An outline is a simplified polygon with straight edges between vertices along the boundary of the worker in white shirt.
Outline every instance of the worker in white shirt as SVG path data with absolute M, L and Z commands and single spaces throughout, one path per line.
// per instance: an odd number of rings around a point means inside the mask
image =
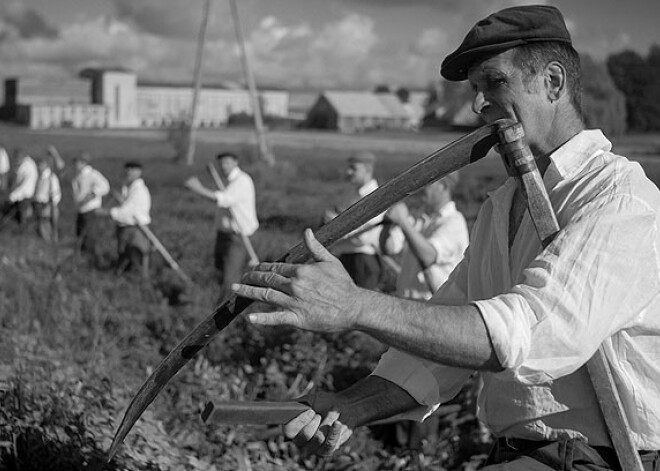
M 76 234 L 80 250 L 89 257 L 92 264 L 98 268 L 102 265 L 103 256 L 100 245 L 100 228 L 96 210 L 102 207 L 102 197 L 109 193 L 110 187 L 108 180 L 97 170 L 90 165 L 90 154 L 85 152 L 74 158 L 73 162 L 75 173 L 72 183 L 74 200 L 77 212 L 76 223 Z
M 57 176 L 51 169 L 48 158 L 44 157 L 38 160 L 38 164 L 39 176 L 37 182 L 33 200 L 37 224 L 37 233 L 45 240 L 51 242 L 58 242 L 58 236 L 59 206 L 62 196 L 60 183 Z
M 216 160 L 220 168 L 220 174 L 225 189 L 216 191 L 205 188 L 197 178 L 191 178 L 186 183 L 186 187 L 197 194 L 211 200 L 216 203 L 215 228 L 216 237 L 214 251 L 214 260 L 220 286 L 219 303 L 231 292 L 231 285 L 239 281 L 248 261 L 248 250 L 243 237 L 250 238 L 260 226 L 257 218 L 255 188 L 252 178 L 239 167 L 238 155 L 225 152 L 217 155 Z
M 356 284 L 360 287 L 374 290 L 378 288 L 382 269 L 379 257 L 379 243 L 382 227 L 383 215 L 381 214 L 335 243 L 333 246 L 332 251 L 339 259 Z M 363 151 L 355 153 L 348 158 L 345 177 L 351 186 L 351 191 L 345 195 L 345 201 L 334 208 L 326 210 L 323 220 L 327 223 L 352 204 L 369 194 L 378 188 L 378 183 L 374 176 L 376 157 L 372 152 Z
M 10 158 L 8 153 L 5 147 L 0 144 L 0 192 L 4 192 L 8 187 L 9 173 L 11 169 Z
M 10 192 L 8 198 L 8 202 L 3 212 L 3 219 L 13 217 L 18 223 L 23 230 L 32 215 L 32 200 L 35 190 L 38 177 L 38 170 L 34 160 L 21 149 L 16 149 L 14 156 L 14 160 L 16 171 L 13 184 L 10 188 Z
M 422 214 L 416 218 L 412 217 L 406 205 L 402 202 L 395 204 L 385 213 L 385 219 L 395 224 L 397 229 L 402 231 L 406 239 L 401 258 L 401 272 L 397 278 L 396 295 L 405 298 L 423 300 L 428 300 L 447 279 L 449 275 L 461 260 L 469 242 L 469 235 L 466 220 L 456 207 L 452 193 L 458 181 L 458 173 L 454 173 L 425 187 L 421 192 L 422 204 Z
M 124 184 L 122 188 L 119 204 L 107 212 L 116 224 L 117 245 L 118 257 L 116 268 L 116 274 L 122 274 L 132 269 L 138 269 L 143 278 L 149 278 L 149 256 L 151 245 L 149 240 L 139 226 L 148 226 L 151 222 L 150 212 L 151 208 L 151 195 L 142 177 L 143 168 L 139 162 L 127 162 L 124 166 Z M 104 209 L 99 211 L 101 214 L 105 213 Z

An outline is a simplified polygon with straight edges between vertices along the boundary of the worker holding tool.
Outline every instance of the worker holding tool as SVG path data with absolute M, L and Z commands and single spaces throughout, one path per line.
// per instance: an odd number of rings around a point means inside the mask
M 100 222 L 97 217 L 97 210 L 102 207 L 102 198 L 110 192 L 110 184 L 103 174 L 91 165 L 91 155 L 87 152 L 83 152 L 73 158 L 74 176 L 72 180 L 73 199 L 76 209 L 76 216 L 75 229 L 77 240 L 77 244 L 81 252 L 85 254 L 91 264 L 97 268 L 105 268 L 103 262 L 103 255 L 100 243 L 101 231 Z
M 380 255 L 380 235 L 382 231 L 383 214 L 381 214 L 337 242 L 333 247 L 332 251 L 339 259 L 357 286 L 374 290 L 378 288 L 382 270 Z M 360 151 L 350 156 L 347 161 L 345 177 L 351 187 L 351 191 L 344 195 L 344 202 L 340 203 L 338 207 L 325 210 L 322 222 L 327 223 L 349 206 L 378 188 L 378 183 L 374 176 L 376 161 L 376 157 L 372 152 Z M 403 237 L 399 237 L 399 241 L 403 241 Z
M 62 197 L 60 181 L 58 177 L 51 167 L 50 158 L 43 156 L 37 162 L 39 173 L 33 200 L 34 204 L 34 208 L 37 224 L 37 232 L 45 241 L 56 243 L 59 238 L 59 204 Z
M 216 161 L 220 169 L 221 181 L 216 184 L 223 185 L 216 190 L 207 189 L 195 176 L 186 181 L 185 186 L 195 193 L 215 202 L 217 206 L 215 218 L 215 231 L 216 235 L 214 251 L 214 263 L 217 270 L 220 287 L 219 302 L 225 299 L 231 292 L 231 285 L 239 280 L 250 258 L 254 258 L 254 252 L 249 238 L 255 233 L 259 226 L 256 209 L 256 200 L 254 183 L 250 175 L 240 168 L 238 156 L 232 153 L 225 152 L 217 155 Z
M 420 300 L 428 300 L 433 294 L 447 279 L 449 275 L 461 260 L 469 242 L 468 228 L 466 221 L 453 200 L 453 192 L 458 182 L 458 174 L 454 173 L 427 186 L 421 191 L 422 213 L 417 219 L 412 216 L 405 203 L 401 202 L 394 205 L 386 212 L 384 219 L 396 225 L 389 230 L 399 230 L 403 233 L 405 242 L 401 258 L 401 272 L 397 278 L 396 287 L 396 296 Z
M 646 470 L 658 469 L 660 442 L 660 279 L 660 193 L 638 164 L 611 152 L 611 144 L 599 130 L 586 130 L 581 111 L 581 65 L 561 13 L 552 6 L 533 5 L 503 9 L 475 24 L 458 48 L 443 61 L 440 74 L 452 81 L 468 80 L 474 90 L 473 108 L 487 124 L 504 117 L 521 122 L 527 144 L 543 177 L 540 185 L 548 194 L 561 229 L 545 248 L 532 221 L 536 207 L 517 177 L 511 177 L 485 201 L 474 225 L 466 255 L 429 303 L 401 299 L 358 288 L 339 262 L 306 230 L 304 239 L 315 260 L 312 264 L 264 263 L 243 277 L 243 283 L 233 286 L 237 295 L 275 305 L 277 312 L 249 314 L 249 320 L 260 325 L 285 325 L 318 332 L 364 331 L 391 346 L 373 373 L 343 392 L 318 392 L 304 399 L 313 407 L 284 425 L 284 434 L 306 450 L 328 455 L 339 448 L 357 426 L 394 416 L 423 420 L 440 404 L 452 398 L 476 369 L 482 376 L 478 416 L 490 427 L 496 439 L 485 470 L 621 469 L 604 418 L 610 411 L 600 408 L 585 365 L 602 345 L 629 424 L 628 433 Z
M 149 278 L 149 255 L 151 248 L 150 240 L 138 226 L 148 226 L 151 222 L 150 212 L 151 208 L 151 196 L 148 188 L 142 178 L 143 168 L 139 162 L 128 161 L 124 165 L 124 182 L 121 192 L 116 198 L 119 204 L 107 210 L 101 209 L 97 210 L 97 214 L 110 216 L 116 224 L 117 248 L 118 256 L 115 270 L 118 275 L 133 269 L 137 269 L 144 280 Z
M 9 190 L 9 195 L 0 215 L 0 228 L 2 228 L 7 221 L 13 219 L 18 223 L 21 230 L 25 230 L 26 227 L 33 215 L 33 198 L 39 174 L 37 166 L 33 158 L 22 149 L 16 148 L 13 154 L 13 168 L 15 168 L 14 178 Z

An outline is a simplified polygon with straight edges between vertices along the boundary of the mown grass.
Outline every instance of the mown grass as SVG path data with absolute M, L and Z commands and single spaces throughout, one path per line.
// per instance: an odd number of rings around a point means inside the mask
M 203 426 L 197 416 L 208 399 L 280 400 L 294 398 L 316 386 L 341 390 L 370 371 L 383 347 L 362 335 L 322 336 L 285 329 L 257 328 L 238 318 L 171 382 L 134 428 L 114 461 L 105 464 L 105 453 L 127 403 L 153 368 L 190 329 L 210 313 L 217 293 L 212 264 L 212 205 L 194 197 L 181 186 L 186 177 L 196 174 L 211 185 L 203 167 L 220 150 L 235 150 L 244 157 L 243 167 L 253 175 L 258 191 L 258 212 L 262 224 L 254 242 L 261 259 L 274 259 L 299 240 L 304 227 L 318 227 L 322 210 L 343 193 L 343 162 L 353 148 L 366 145 L 358 136 L 324 147 L 321 135 L 317 146 L 302 145 L 294 133 L 279 140 L 275 149 L 279 164 L 272 169 L 255 161 L 253 148 L 232 134 L 224 145 L 220 135 L 200 141 L 195 166 L 186 168 L 172 162 L 172 149 L 162 135 L 64 133 L 36 133 L 4 127 L 2 140 L 9 148 L 19 145 L 38 156 L 52 143 L 68 158 L 83 150 L 92 151 L 94 163 L 118 188 L 123 160 L 136 159 L 145 163 L 145 179 L 153 194 L 153 230 L 195 283 L 191 304 L 176 307 L 167 304 L 168 291 L 178 287 L 176 275 L 159 260 L 153 268 L 154 284 L 91 269 L 74 251 L 69 173 L 63 175 L 62 241 L 58 247 L 49 246 L 30 234 L 21 235 L 13 225 L 0 232 L 0 469 L 108 469 L 188 469 L 193 470 L 276 469 L 456 469 L 480 462 L 486 444 L 475 421 L 469 388 L 455 401 L 461 408 L 442 417 L 436 431 L 416 450 L 399 447 L 382 430 L 361 428 L 339 454 L 327 460 L 301 456 L 295 447 L 282 439 L 277 428 Z M 488 191 L 504 178 L 496 158 L 490 157 L 463 173 L 457 197 L 460 208 L 472 219 Z M 384 135 L 379 149 L 378 179 L 385 181 L 423 156 L 410 150 L 411 136 L 398 140 Z M 657 139 L 644 138 L 619 144 L 638 153 L 652 178 L 660 178 L 660 170 L 653 158 L 660 154 Z M 106 221 L 104 248 L 109 260 L 113 255 L 112 225 Z

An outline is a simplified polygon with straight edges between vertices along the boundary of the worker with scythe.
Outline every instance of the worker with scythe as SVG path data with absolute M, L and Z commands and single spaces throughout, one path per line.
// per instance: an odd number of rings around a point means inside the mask
M 249 239 L 259 227 L 256 208 L 256 199 L 254 183 L 250 175 L 240 168 L 238 156 L 234 153 L 222 152 L 216 156 L 216 161 L 220 169 L 220 175 L 215 174 L 215 167 L 212 167 L 217 189 L 213 190 L 205 187 L 196 176 L 185 181 L 186 188 L 199 195 L 216 203 L 215 224 L 214 264 L 218 274 L 218 280 L 220 287 L 219 302 L 231 294 L 231 285 L 239 280 L 244 271 L 247 264 L 257 257 Z
M 237 295 L 275 305 L 277 312 L 251 313 L 248 318 L 258 325 L 286 325 L 318 332 L 364 331 L 391 346 L 372 375 L 336 394 L 319 391 L 304 399 L 312 407 L 284 425 L 284 434 L 309 451 L 327 455 L 341 447 L 356 426 L 395 416 L 422 420 L 455 395 L 474 371 L 480 372 L 484 384 L 479 396 L 479 416 L 497 437 L 485 470 L 621 469 L 605 421 L 585 365 L 602 347 L 629 424 L 628 434 L 645 470 L 658 469 L 660 442 L 660 222 L 660 191 L 643 173 L 641 166 L 611 152 L 611 144 L 599 130 L 586 130 L 581 111 L 581 66 L 561 13 L 555 7 L 532 5 L 501 10 L 476 23 L 459 47 L 442 62 L 441 74 L 450 81 L 468 80 L 474 91 L 473 108 L 488 124 L 505 117 L 520 122 L 561 229 L 544 247 L 529 216 L 536 211 L 516 178 L 510 178 L 487 199 L 480 211 L 464 258 L 429 303 L 396 298 L 357 287 L 339 262 L 306 230 L 305 241 L 314 258 L 311 264 L 263 263 L 243 277 L 243 284 L 233 286 Z

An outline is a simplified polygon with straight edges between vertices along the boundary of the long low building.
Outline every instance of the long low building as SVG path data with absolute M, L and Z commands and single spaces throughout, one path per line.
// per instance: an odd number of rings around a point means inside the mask
M 18 78 L 5 79 L 4 102 L 0 110 L 0 119 L 17 123 L 33 128 L 65 127 L 84 128 L 115 128 L 168 127 L 189 119 L 194 88 L 190 85 L 139 82 L 135 73 L 122 68 L 86 69 L 79 74 L 83 80 L 73 80 L 66 86 L 35 84 L 28 81 L 24 91 Z M 200 92 L 195 125 L 205 127 L 221 127 L 226 125 L 230 116 L 238 114 L 252 114 L 252 103 L 247 90 L 204 86 Z M 283 118 L 287 117 L 289 92 L 281 90 L 263 90 L 258 93 L 263 115 Z M 85 88 L 87 93 L 80 93 Z

